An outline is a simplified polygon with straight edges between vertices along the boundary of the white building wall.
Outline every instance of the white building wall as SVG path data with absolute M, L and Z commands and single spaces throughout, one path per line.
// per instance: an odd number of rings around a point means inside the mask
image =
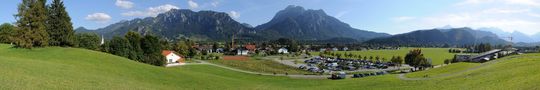
M 173 53 L 170 54 L 166 56 L 167 63 L 176 63 L 181 57 Z

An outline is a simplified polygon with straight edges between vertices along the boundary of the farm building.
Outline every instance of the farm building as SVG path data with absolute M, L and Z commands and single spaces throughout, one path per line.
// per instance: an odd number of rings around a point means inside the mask
M 237 49 L 237 55 L 248 55 L 249 50 L 243 49 Z
M 278 53 L 288 54 L 288 52 L 289 54 L 288 49 L 284 48 L 280 48 L 279 50 L 278 48 Z
M 162 55 L 166 58 L 166 62 L 167 66 L 176 65 L 181 65 L 186 63 L 184 63 L 184 59 L 183 57 L 179 55 L 174 53 L 174 51 L 167 50 L 163 50 L 162 53 Z

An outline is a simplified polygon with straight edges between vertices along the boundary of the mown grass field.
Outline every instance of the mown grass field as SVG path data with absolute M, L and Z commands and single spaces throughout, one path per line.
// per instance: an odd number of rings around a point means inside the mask
M 464 62 L 462 63 L 457 63 L 451 64 L 447 66 L 445 66 L 441 68 L 436 68 L 424 71 L 422 71 L 414 73 L 407 74 L 406 76 L 412 78 L 421 78 L 425 76 L 426 74 L 428 77 L 432 77 L 442 75 L 456 73 L 460 71 L 463 71 L 467 69 L 475 67 L 481 65 L 478 63 L 468 63 Z
M 378 50 L 358 51 L 336 51 L 336 53 L 342 53 L 340 54 L 348 53 L 346 54 L 351 53 L 355 55 L 360 55 L 363 57 L 367 56 L 368 57 L 372 56 L 374 57 L 378 56 L 382 58 L 384 58 L 388 61 L 394 56 L 401 56 L 402 58 L 412 49 L 420 49 L 418 48 L 402 48 L 398 50 Z M 444 64 L 444 60 L 447 59 L 452 59 L 455 54 L 451 53 L 450 53 L 447 51 L 451 48 L 419 48 L 423 51 L 422 52 L 426 58 L 432 59 L 432 63 L 433 65 L 437 65 Z M 312 55 L 318 55 L 321 53 L 319 52 L 311 52 Z
M 416 81 L 407 81 L 401 80 L 394 75 L 387 75 L 353 79 L 349 78 L 342 80 L 323 80 L 301 79 L 293 79 L 286 77 L 263 76 L 241 73 L 212 66 L 206 65 L 189 65 L 170 68 L 158 67 L 135 62 L 124 58 L 103 53 L 81 49 L 52 47 L 29 50 L 8 48 L 10 45 L 0 45 L 0 89 L 69 89 L 130 90 L 135 89 L 180 90 L 184 89 L 193 90 L 204 90 L 208 89 L 217 90 L 252 90 L 256 89 L 269 90 L 314 90 L 312 89 L 337 90 L 366 89 L 371 90 L 389 89 L 412 90 L 466 89 L 489 90 L 510 90 L 520 89 L 529 90 L 540 89 L 540 59 L 540 54 L 530 54 L 515 56 L 512 60 L 503 61 L 481 68 L 464 73 L 447 77 Z
M 298 68 L 285 65 L 282 64 L 274 61 L 261 59 L 262 60 L 249 59 L 251 60 L 207 60 L 212 63 L 213 63 L 227 66 L 239 69 L 257 72 L 267 73 L 286 74 L 284 73 L 293 74 L 313 74 L 313 73 L 303 70 L 298 69 Z

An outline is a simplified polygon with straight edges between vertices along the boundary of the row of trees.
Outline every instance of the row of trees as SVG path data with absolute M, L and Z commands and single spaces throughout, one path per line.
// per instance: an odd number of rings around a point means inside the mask
M 161 55 L 161 50 L 162 52 L 163 48 L 158 37 L 151 35 L 146 35 L 142 36 L 138 33 L 134 32 L 129 32 L 123 37 L 114 37 L 103 45 L 102 46 L 102 50 L 105 52 L 124 57 L 140 62 L 158 66 L 162 66 L 166 64 L 165 59 L 163 55 Z
M 55 46 L 75 46 L 75 36 L 72 25 L 71 19 L 66 11 L 62 0 L 54 0 L 50 5 L 46 5 L 46 0 L 22 0 L 22 3 L 18 5 L 18 12 L 15 16 L 17 20 L 16 27 L 9 31 L 10 34 L 3 34 L 4 42 L 14 43 L 16 47 L 25 48 L 41 47 L 50 45 Z
M 331 52 L 329 51 L 325 51 L 321 53 L 320 56 L 330 56 L 338 58 L 348 58 L 352 59 L 369 60 L 379 60 L 386 61 L 386 58 L 381 57 L 377 56 L 373 57 L 374 56 L 369 56 L 355 55 L 351 53 L 343 53 L 345 54 Z M 403 58 L 400 56 L 393 56 L 390 60 L 390 62 L 398 64 L 402 64 L 403 62 Z

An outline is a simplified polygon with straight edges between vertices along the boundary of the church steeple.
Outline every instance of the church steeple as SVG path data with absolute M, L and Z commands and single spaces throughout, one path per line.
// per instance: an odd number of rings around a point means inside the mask
M 101 40 L 100 45 L 103 45 L 105 42 L 104 37 L 105 36 L 101 35 Z

